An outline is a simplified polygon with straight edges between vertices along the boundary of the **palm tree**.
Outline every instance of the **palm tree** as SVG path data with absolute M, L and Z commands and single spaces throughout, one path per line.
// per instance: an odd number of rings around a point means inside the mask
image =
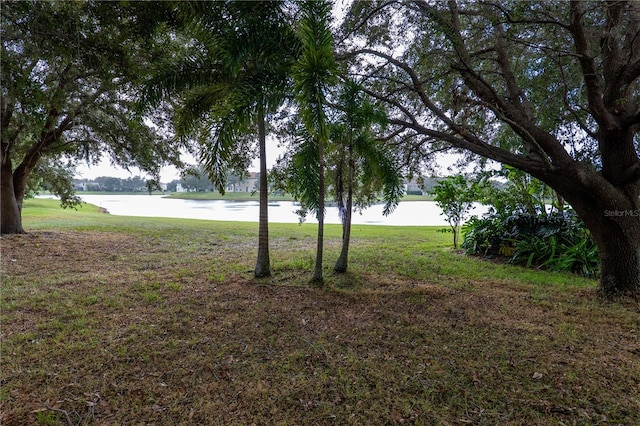
M 178 15 L 184 20 L 187 50 L 168 63 L 161 64 L 154 78 L 148 82 L 141 102 L 148 105 L 157 105 L 163 100 L 179 97 L 175 123 L 177 133 L 182 136 L 195 136 L 200 143 L 200 157 L 205 169 L 220 192 L 224 193 L 227 169 L 232 168 L 246 170 L 250 157 L 246 150 L 248 136 L 257 136 L 260 162 L 260 177 L 259 188 L 260 200 L 258 254 L 254 274 L 257 278 L 270 276 L 268 224 L 268 196 L 266 154 L 266 136 L 267 118 L 281 107 L 289 92 L 291 67 L 298 56 L 298 40 L 291 27 L 282 2 L 243 2 L 227 1 L 223 2 L 177 2 Z
M 339 99 L 340 103 L 337 107 L 340 111 L 339 122 L 332 128 L 332 142 L 336 151 L 335 176 L 333 189 L 343 226 L 342 249 L 334 267 L 335 273 L 343 273 L 347 271 L 352 215 L 354 204 L 354 189 L 358 190 L 355 201 L 356 208 L 365 208 L 377 200 L 378 193 L 382 190 L 385 203 L 383 214 L 388 215 L 394 210 L 403 194 L 403 178 L 400 167 L 391 153 L 381 142 L 375 139 L 371 129 L 374 124 L 384 124 L 386 116 L 363 97 L 360 86 L 352 81 L 346 81 Z
M 303 149 L 307 157 L 310 152 L 317 152 L 317 197 L 312 203 L 318 219 L 318 232 L 316 258 L 312 282 L 322 285 L 323 281 L 322 265 L 325 198 L 324 167 L 324 153 L 325 145 L 329 137 L 329 129 L 326 111 L 327 105 L 327 93 L 331 84 L 335 81 L 337 68 L 333 53 L 333 39 L 330 24 L 331 2 L 308 0 L 301 3 L 302 17 L 298 30 L 303 52 L 298 62 L 294 67 L 294 88 L 302 121 L 309 136 Z

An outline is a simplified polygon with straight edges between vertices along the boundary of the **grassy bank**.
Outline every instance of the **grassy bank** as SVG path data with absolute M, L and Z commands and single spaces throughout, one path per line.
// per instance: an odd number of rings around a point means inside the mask
M 132 424 L 299 425 L 475 424 L 500 425 L 640 424 L 640 314 L 636 302 L 603 302 L 596 297 L 595 282 L 566 275 L 535 271 L 468 258 L 448 249 L 450 235 L 436 232 L 437 228 L 354 226 L 350 270 L 344 277 L 330 273 L 339 250 L 340 227 L 326 227 L 326 289 L 308 286 L 314 255 L 315 225 L 271 225 L 272 278 L 258 281 L 252 278 L 258 224 L 109 216 L 88 205 L 77 211 L 58 210 L 52 200 L 30 200 L 24 207 L 25 227 L 31 234 L 2 237 L 0 425 Z
M 85 195 L 149 195 L 150 193 L 147 191 L 76 191 L 76 195 L 80 196 Z M 161 191 L 152 191 L 151 194 L 153 195 L 163 195 L 167 193 Z M 49 195 L 51 194 L 43 191 L 43 195 Z
M 227 192 L 223 195 L 218 192 L 175 192 L 167 195 L 167 198 L 199 200 L 214 200 L 237 201 L 259 201 L 259 194 L 256 192 Z M 269 201 L 294 201 L 293 197 L 289 195 L 270 195 Z
M 259 201 L 259 193 L 243 192 L 228 192 L 223 195 L 217 192 L 175 192 L 167 195 L 167 198 L 188 199 L 211 200 L 242 201 Z M 405 195 L 402 199 L 402 201 L 432 201 L 433 197 L 429 195 L 420 196 L 418 195 Z M 282 195 L 269 195 L 269 202 L 286 201 L 294 201 L 293 197 L 287 194 Z

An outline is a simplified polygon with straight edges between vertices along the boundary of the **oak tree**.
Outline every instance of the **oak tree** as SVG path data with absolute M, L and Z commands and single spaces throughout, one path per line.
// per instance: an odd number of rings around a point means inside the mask
M 572 206 L 588 227 L 597 244 L 602 267 L 601 290 L 605 295 L 640 294 L 640 159 L 638 153 L 640 121 L 640 3 L 635 1 L 588 2 L 579 1 L 419 1 L 354 2 L 345 25 L 345 56 L 353 60 L 353 71 L 367 76 L 369 94 L 389 106 L 391 131 L 433 148 L 449 147 L 515 167 L 543 181 Z
M 112 161 L 126 168 L 135 166 L 157 177 L 161 165 L 167 162 L 179 164 L 179 145 L 170 143 L 152 124 L 137 113 L 133 96 L 149 62 L 159 52 L 149 35 L 159 9 L 147 12 L 141 4 L 122 4 L 92 1 L 82 2 L 4 2 L 1 9 L 2 24 L 0 36 L 2 40 L 0 109 L 1 113 L 0 144 L 0 234 L 23 233 L 21 210 L 30 177 L 42 170 L 41 177 L 54 176 L 57 181 L 51 188 L 58 189 L 64 205 L 77 202 L 66 184 L 72 175 L 69 171 L 77 161 L 98 162 L 105 153 Z

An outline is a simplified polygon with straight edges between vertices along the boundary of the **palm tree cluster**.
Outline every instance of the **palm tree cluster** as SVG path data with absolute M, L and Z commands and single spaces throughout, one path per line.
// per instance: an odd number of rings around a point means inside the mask
M 281 110 L 294 111 L 294 142 L 280 184 L 299 199 L 303 207 L 316 215 L 319 223 L 316 261 L 312 281 L 322 285 L 323 230 L 325 206 L 325 169 L 334 174 L 333 190 L 343 221 L 343 251 L 334 269 L 338 272 L 346 272 L 352 210 L 354 205 L 365 206 L 365 200 L 370 203 L 374 192 L 384 188 L 385 213 L 391 212 L 402 193 L 402 177 L 396 161 L 374 137 L 373 126 L 384 124 L 384 114 L 366 101 L 358 85 L 341 78 L 335 58 L 331 25 L 331 3 L 327 1 L 273 2 L 226 2 L 179 2 L 172 6 L 180 25 L 176 35 L 183 49 L 159 65 L 140 96 L 140 104 L 148 109 L 169 102 L 175 111 L 174 126 L 179 137 L 196 141 L 201 163 L 213 183 L 223 194 L 228 170 L 245 171 L 256 147 L 260 163 L 260 200 L 258 253 L 254 275 L 258 278 L 270 276 L 268 224 L 268 195 L 266 149 L 267 130 Z M 360 176 L 357 199 L 354 204 L 356 176 Z M 337 94 L 342 79 L 343 94 Z

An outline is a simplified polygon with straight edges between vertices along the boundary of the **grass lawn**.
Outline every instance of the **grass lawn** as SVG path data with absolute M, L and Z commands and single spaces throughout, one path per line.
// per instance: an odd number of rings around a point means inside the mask
M 595 282 L 568 275 L 536 271 L 470 258 L 449 249 L 451 235 L 437 232 L 438 228 L 354 226 L 349 273 L 339 277 L 330 270 L 340 251 L 340 226 L 326 226 L 325 289 L 309 286 L 315 249 L 315 225 L 271 224 L 272 279 L 253 280 L 258 224 L 188 220 L 120 217 L 99 213 L 95 207 L 85 206 L 78 211 L 57 209 L 55 201 L 37 199 L 24 204 L 24 225 L 30 234 L 1 237 L 1 314 L 0 425 L 88 425 L 141 424 L 170 425 L 396 425 L 405 424 L 434 425 L 640 425 L 640 306 L 632 300 L 609 302 L 598 299 Z
M 218 192 L 174 192 L 166 196 L 166 198 L 197 200 L 214 200 L 237 201 L 259 201 L 259 196 L 258 192 L 227 192 L 223 195 Z M 269 194 L 269 201 L 295 201 L 290 195 L 277 195 Z
M 255 201 L 259 201 L 259 194 L 256 192 L 228 192 L 223 195 L 217 192 L 175 192 L 167 195 L 167 198 L 188 199 L 211 200 L 242 201 L 250 200 Z M 406 195 L 402 197 L 402 201 L 432 201 L 434 198 L 430 195 Z M 293 197 L 289 194 L 279 195 L 269 194 L 269 202 L 286 201 L 295 201 Z

